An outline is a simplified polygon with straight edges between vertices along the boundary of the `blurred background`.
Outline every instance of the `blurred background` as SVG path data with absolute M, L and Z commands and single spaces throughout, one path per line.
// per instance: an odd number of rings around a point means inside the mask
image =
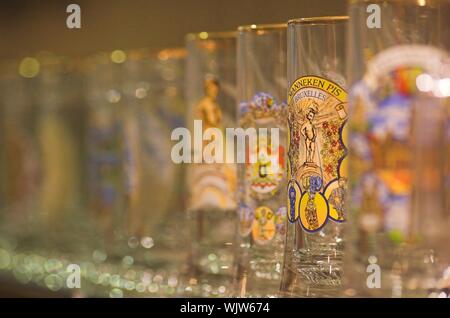
M 302 1 L 292 0 L 264 2 L 253 0 L 132 0 L 88 0 L 72 1 L 50 0 L 3 1 L 0 13 L 0 160 L 0 297 L 22 296 L 27 297 L 128 297 L 219 296 L 230 295 L 227 284 L 215 286 L 196 278 L 190 265 L 194 254 L 189 247 L 189 228 L 196 228 L 186 214 L 186 192 L 184 188 L 184 169 L 170 161 L 170 130 L 185 125 L 187 106 L 185 95 L 186 34 L 192 33 L 236 30 L 239 25 L 286 22 L 290 18 L 346 14 L 345 0 Z M 68 29 L 66 8 L 73 2 L 81 7 L 81 29 Z M 82 288 L 68 289 L 69 264 L 79 265 Z M 208 41 L 203 44 L 213 67 L 221 51 Z M 224 261 L 222 256 L 207 252 L 207 266 L 214 269 Z M 196 85 L 200 90 L 190 93 L 202 97 L 202 85 Z M 234 110 L 235 102 L 230 98 L 229 108 Z M 231 77 L 229 86 L 234 87 L 235 76 Z M 234 75 L 234 61 L 229 71 Z
M 0 297 L 124 297 L 233 296 L 230 280 L 235 273 L 236 245 L 234 241 L 235 207 L 226 206 L 227 215 L 213 208 L 210 220 L 202 210 L 197 217 L 187 203 L 195 187 L 187 185 L 190 170 L 169 160 L 173 142 L 169 138 L 174 128 L 188 126 L 192 119 L 188 115 L 198 105 L 221 106 L 225 118 L 236 121 L 236 35 L 220 31 L 235 31 L 239 25 L 278 23 L 301 17 L 346 15 L 347 0 L 227 0 L 11 0 L 3 1 L 0 13 Z M 81 29 L 68 29 L 66 7 L 73 2 L 81 7 Z M 450 10 L 442 12 L 442 21 L 450 21 Z M 440 44 L 448 50 L 450 37 L 445 37 Z M 70 288 L 77 285 L 77 270 L 81 278 L 81 288 Z M 448 34 L 449 23 L 443 25 L 442 34 Z M 222 255 L 217 250 L 217 246 L 227 246 Z M 205 273 L 220 278 L 203 279 Z M 420 7 L 429 1 L 417 0 Z M 204 32 L 187 38 L 185 34 Z
M 292 18 L 315 16 L 341 15 L 346 13 L 346 0 L 324 0 L 320 1 L 298 0 L 262 1 L 254 0 L 230 0 L 226 1 L 216 0 L 87 0 L 70 1 L 52 0 L 9 0 L 2 2 L 2 9 L 0 13 L 0 58 L 29 55 L 42 50 L 52 51 L 56 54 L 73 56 L 89 54 L 101 50 L 125 49 L 146 47 L 155 49 L 168 47 L 183 46 L 186 33 L 193 32 L 235 30 L 238 25 L 249 24 L 284 22 Z M 65 23 L 67 17 L 66 8 L 72 2 L 81 6 L 82 28 L 69 30 Z

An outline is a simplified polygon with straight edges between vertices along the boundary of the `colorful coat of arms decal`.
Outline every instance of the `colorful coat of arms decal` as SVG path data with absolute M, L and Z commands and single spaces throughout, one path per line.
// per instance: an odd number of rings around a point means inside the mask
M 239 210 L 240 220 L 240 234 L 244 236 L 251 235 L 256 244 L 265 244 L 271 241 L 277 234 L 283 235 L 285 231 L 284 221 L 286 217 L 286 210 L 284 206 L 273 209 L 273 203 L 277 201 L 275 197 L 280 194 L 285 176 L 285 148 L 282 143 L 277 147 L 272 147 L 271 139 L 266 136 L 259 135 L 257 144 L 253 147 L 247 147 L 247 159 L 252 153 L 257 159 L 256 163 L 245 163 L 243 170 L 243 177 L 241 205 Z M 241 115 L 240 126 L 245 127 L 278 128 L 285 131 L 287 113 L 287 105 L 276 101 L 274 97 L 266 93 L 258 93 L 248 102 L 240 103 L 240 110 Z M 268 201 L 273 201 L 268 205 L 264 205 Z M 265 147 L 259 147 L 262 143 Z

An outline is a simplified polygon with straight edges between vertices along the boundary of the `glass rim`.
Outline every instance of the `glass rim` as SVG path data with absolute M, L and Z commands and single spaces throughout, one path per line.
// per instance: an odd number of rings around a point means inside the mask
M 184 47 L 172 47 L 174 48 L 169 48 L 161 49 L 158 51 L 156 53 L 159 59 L 166 59 L 161 57 L 167 57 L 165 58 L 172 59 L 183 58 L 187 56 L 187 49 Z
M 151 59 L 156 58 L 164 60 L 169 59 L 173 59 L 182 58 L 187 55 L 187 50 L 183 47 L 170 47 L 168 48 L 157 49 L 149 48 L 134 49 L 128 50 L 124 50 L 124 52 L 127 56 L 127 59 L 134 60 L 138 60 L 150 58 Z
M 287 23 L 272 23 L 270 24 L 255 24 L 238 26 L 237 30 L 240 32 L 244 32 L 263 31 L 278 30 L 282 30 L 287 28 Z
M 196 33 L 187 33 L 185 37 L 186 41 L 201 40 L 205 40 L 224 39 L 232 39 L 237 37 L 237 32 L 235 31 L 212 31 L 210 32 L 204 31 Z
M 309 25 L 326 24 L 330 24 L 342 22 L 346 22 L 349 20 L 349 16 L 343 15 L 341 16 L 327 16 L 315 17 L 311 17 L 292 19 L 288 21 L 288 25 Z
M 187 49 L 183 47 L 170 47 L 161 49 L 155 48 L 142 48 L 121 50 L 125 55 L 124 60 L 120 62 L 114 62 L 111 57 L 111 54 L 115 51 L 100 51 L 89 55 L 80 59 L 81 68 L 85 70 L 98 67 L 101 65 L 125 65 L 130 62 L 144 61 L 148 61 L 152 63 L 160 61 L 165 61 L 169 60 L 176 61 L 184 59 L 187 55 Z

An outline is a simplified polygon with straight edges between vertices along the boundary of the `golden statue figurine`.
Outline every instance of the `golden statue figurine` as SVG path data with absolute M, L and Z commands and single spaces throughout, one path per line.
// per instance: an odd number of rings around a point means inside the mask
M 192 182 L 191 187 L 193 192 L 192 197 L 191 208 L 196 209 L 202 209 L 208 207 L 213 207 L 225 210 L 234 209 L 236 205 L 234 192 L 236 187 L 235 166 L 223 163 L 216 163 L 208 164 L 204 163 L 193 166 Z M 202 121 L 202 129 L 204 133 L 209 128 L 217 128 L 223 131 L 222 114 L 221 107 L 218 102 L 220 87 L 219 81 L 214 77 L 207 77 L 204 81 L 204 95 L 194 108 L 194 118 Z M 203 144 L 204 146 L 210 142 L 204 139 Z M 224 147 L 223 143 L 220 147 Z
M 217 100 L 220 88 L 220 85 L 217 79 L 213 78 L 206 78 L 204 84 L 205 95 L 199 102 L 196 106 L 194 115 L 196 119 L 201 119 L 203 126 L 203 130 L 210 128 L 221 128 L 222 123 L 222 112 Z

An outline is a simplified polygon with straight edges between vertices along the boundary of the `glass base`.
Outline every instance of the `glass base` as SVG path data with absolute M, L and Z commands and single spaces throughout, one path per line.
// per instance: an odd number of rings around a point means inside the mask
M 337 297 L 341 296 L 341 287 L 342 261 L 341 257 L 332 257 L 328 255 L 309 255 L 305 253 L 297 252 L 286 256 L 285 264 L 280 294 L 284 297 Z

